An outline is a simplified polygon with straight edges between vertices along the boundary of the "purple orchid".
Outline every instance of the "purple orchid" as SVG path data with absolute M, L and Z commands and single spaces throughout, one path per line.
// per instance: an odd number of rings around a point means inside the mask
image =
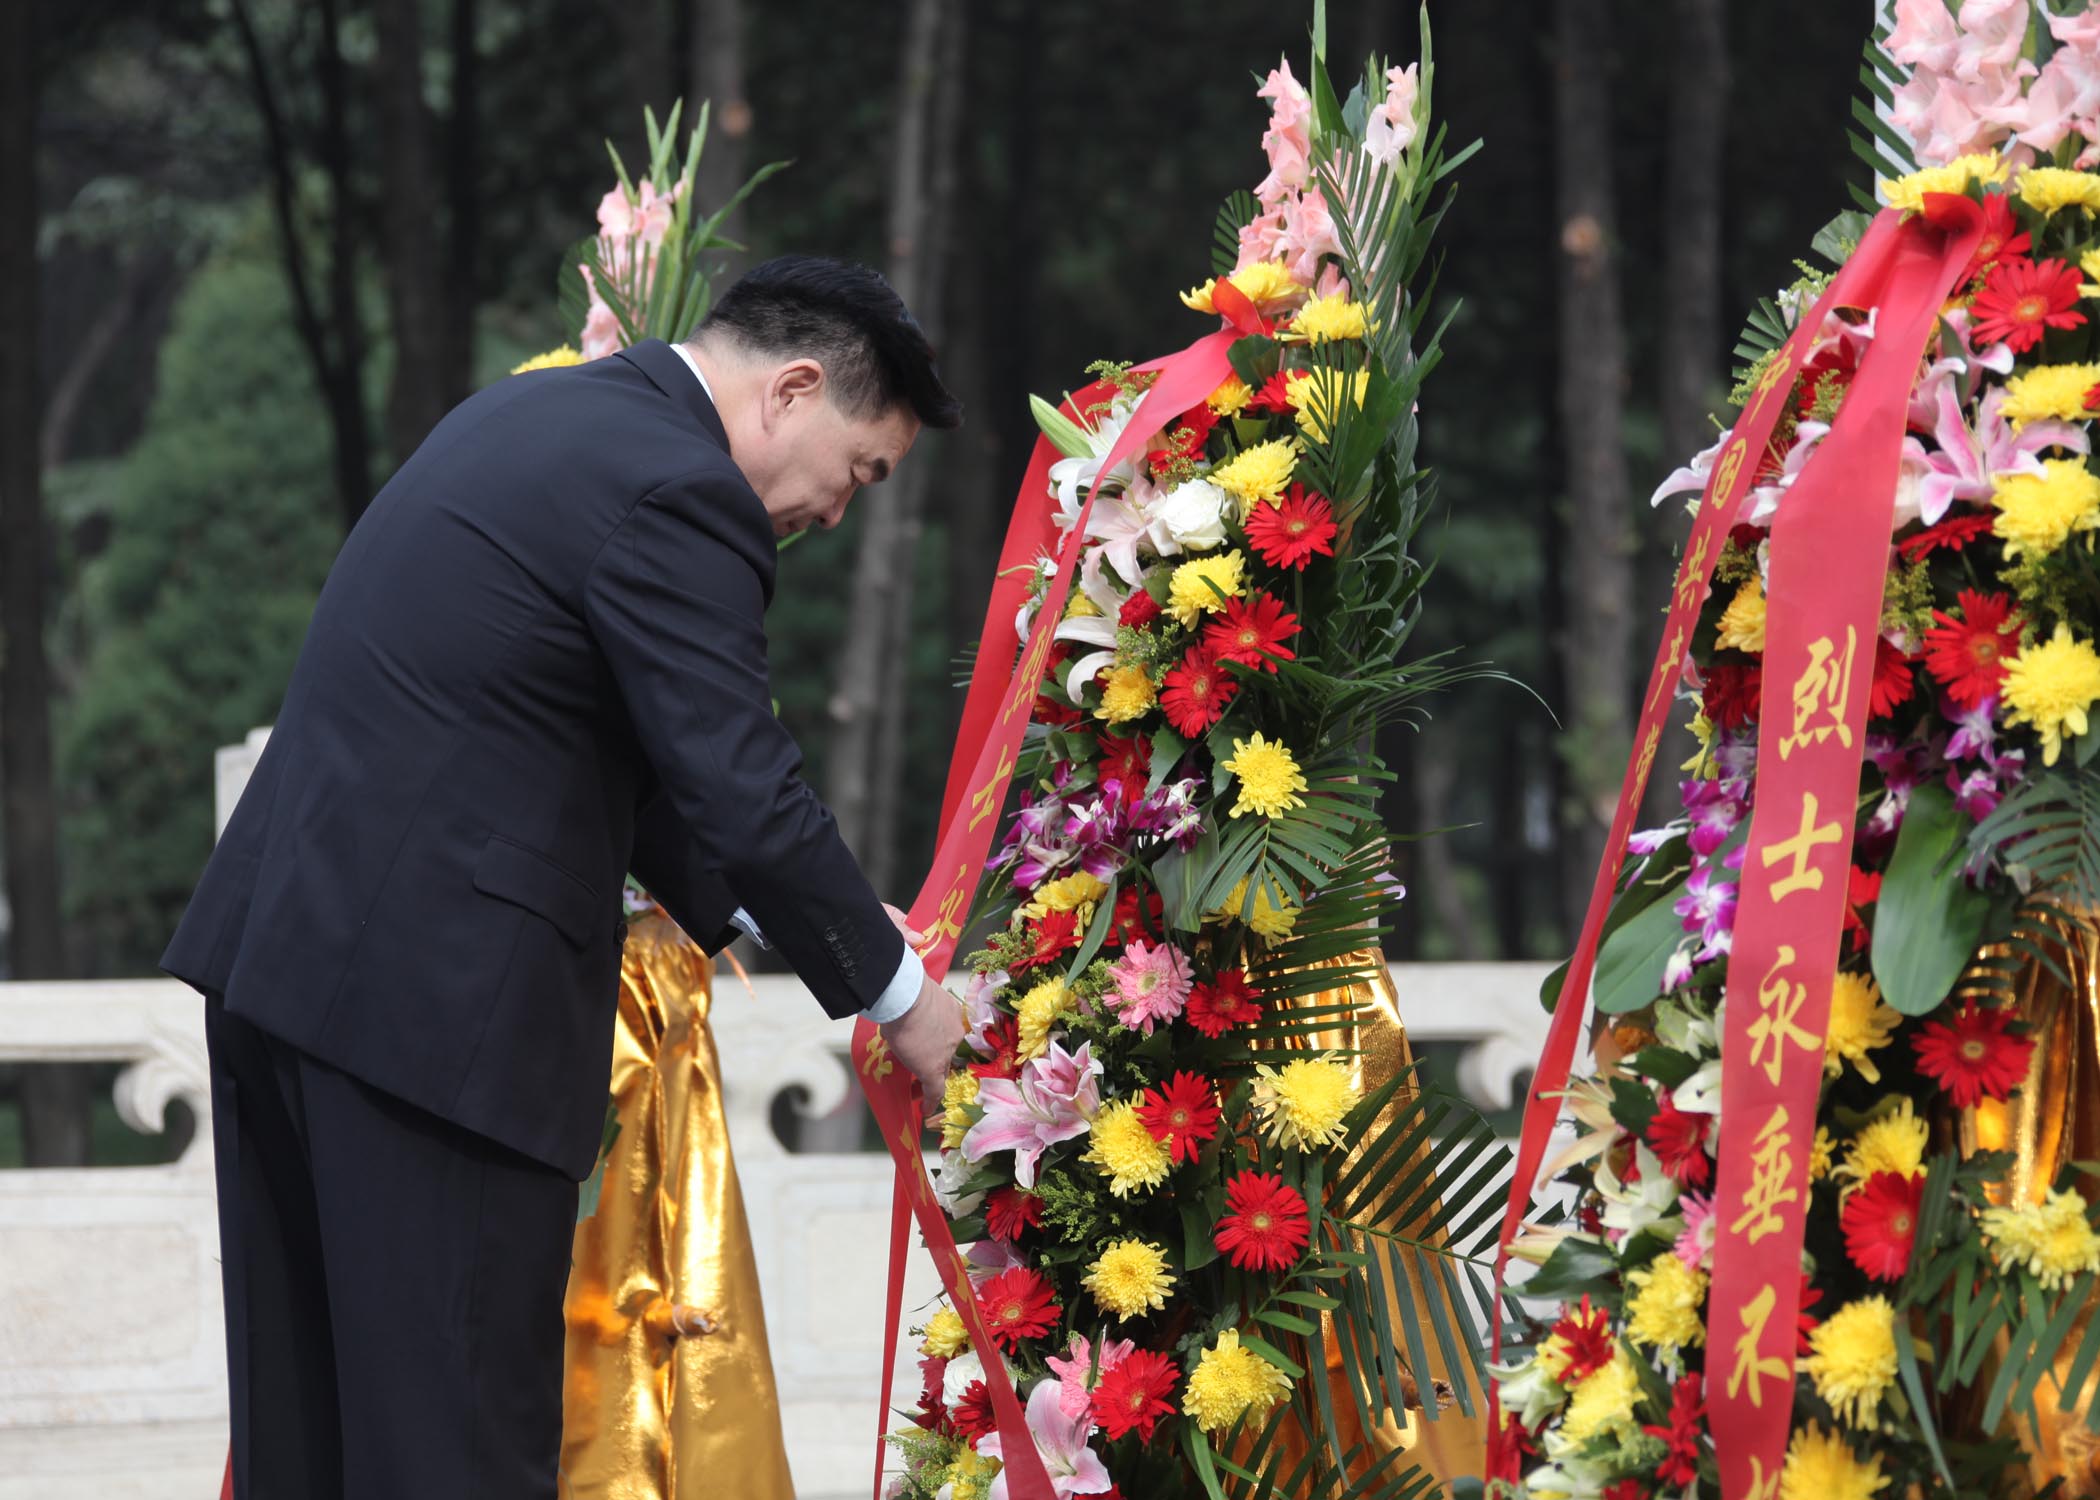
M 1954 796 L 1956 808 L 1972 819 L 1980 822 L 1994 810 L 2002 798 L 1996 775 L 1988 766 L 1978 766 L 1964 775 L 1959 770 L 1950 768 L 1945 781 Z
M 1154 835 L 1185 851 L 1194 845 L 1203 829 L 1203 815 L 1196 803 L 1202 784 L 1198 778 L 1185 778 L 1167 782 L 1144 798 L 1131 813 L 1130 823 L 1133 830 Z
M 1087 801 L 1070 804 L 1062 831 L 1083 870 L 1101 880 L 1111 880 L 1127 863 L 1127 819 L 1117 782 L 1111 781 L 1103 788 L 1103 793 Z
M 1687 879 L 1687 894 L 1676 901 L 1673 909 L 1682 920 L 1683 930 L 1695 936 L 1702 946 L 1692 957 L 1692 963 L 1704 963 L 1730 952 L 1739 888 L 1737 881 L 1726 879 L 1721 871 L 1739 869 L 1745 852 L 1739 845 L 1718 863 L 1709 861 L 1698 866 Z
M 1112 1481 L 1099 1456 L 1087 1444 L 1094 1424 L 1089 1414 L 1068 1418 L 1062 1409 L 1060 1380 L 1042 1379 L 1029 1394 L 1026 1410 L 1027 1423 L 1058 1500 L 1073 1496 L 1103 1494 L 1112 1488 Z M 1003 1460 L 1003 1440 L 997 1430 L 977 1440 L 979 1454 Z M 987 1500 L 1008 1500 L 1007 1473 L 1003 1467 L 989 1488 Z
M 985 1114 L 964 1136 L 961 1154 L 974 1163 L 997 1151 L 1010 1150 L 1015 1154 L 1015 1182 L 1022 1189 L 1033 1188 L 1040 1159 L 1049 1146 L 1087 1133 L 1100 1106 L 1101 1063 L 1091 1055 L 1091 1043 L 1082 1044 L 1076 1053 L 1067 1052 L 1060 1042 L 1050 1042 L 1047 1054 L 1026 1064 L 1017 1079 L 984 1078 L 977 1099 Z
M 1942 714 L 1956 727 L 1943 752 L 1949 760 L 1979 759 L 1987 767 L 1997 764 L 1995 717 L 1998 705 L 1997 695 L 1993 694 L 1985 697 L 1972 708 L 1963 709 L 1949 701 L 1942 703 Z
M 1708 859 L 1722 846 L 1743 818 L 1746 811 L 1737 792 L 1726 781 L 1692 781 L 1682 786 L 1683 804 L 1689 819 L 1689 844 L 1694 855 L 1701 859 Z

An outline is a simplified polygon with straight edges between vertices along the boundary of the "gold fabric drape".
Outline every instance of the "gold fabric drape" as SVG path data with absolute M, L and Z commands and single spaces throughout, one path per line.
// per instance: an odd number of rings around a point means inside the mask
M 1330 1315 L 1323 1315 L 1327 1369 L 1336 1423 L 1345 1450 L 1361 1442 L 1372 1464 L 1397 1448 L 1408 1452 L 1408 1460 L 1445 1483 L 1482 1474 L 1486 1433 L 1485 1398 L 1466 1370 L 1447 1369 L 1433 1339 L 1429 1339 L 1430 1370 L 1406 1372 L 1418 1388 L 1417 1402 L 1396 1421 L 1392 1412 L 1377 1413 L 1374 1427 L 1364 1430 L 1356 1399 L 1350 1393 Z M 1351 1059 L 1360 1089 L 1368 1096 L 1413 1067 L 1412 1053 L 1391 973 L 1381 953 L 1368 951 L 1338 961 L 1338 968 L 1376 970 L 1361 982 L 1315 994 L 1296 1003 L 1309 1008 L 1351 1004 L 1353 1019 L 1306 1038 L 1302 1045 L 1313 1051 L 1333 1050 L 1358 1054 Z M 1274 1444 L 1287 1455 L 1282 1471 L 1287 1473 L 1319 1437 L 1317 1423 L 1309 1434 L 1294 1404 L 1281 1419 L 1286 1425 Z M 1436 1390 L 1467 1380 L 1480 1416 L 1466 1417 L 1454 1406 L 1444 1408 L 1430 1421 L 1418 1403 L 1437 1400 Z M 1414 1089 L 1404 1086 L 1371 1128 L 1372 1138 L 1390 1130 L 1414 1098 Z M 1420 1233 L 1420 1226 L 1399 1222 L 1394 1215 L 1378 1226 L 1401 1234 Z M 1418 1300 L 1426 1294 L 1413 1265 L 1406 1265 L 1411 1289 Z M 1400 1320 L 1395 1310 L 1391 1319 L 1396 1331 Z
M 2092 928 L 2052 922 L 2060 942 L 2052 948 L 2065 978 L 2030 958 L 2022 969 L 2013 1008 L 2036 1042 L 2025 1081 L 2004 1102 L 1985 1099 L 1961 1113 L 1958 1128 L 1963 1154 L 2004 1151 L 2014 1156 L 2010 1175 L 1991 1192 L 1996 1203 L 2038 1203 L 2067 1162 L 2100 1160 L 2100 937 Z M 2029 1452 L 2030 1476 L 2037 1489 L 2061 1477 L 2063 1500 L 2100 1500 L 2100 1443 L 2086 1425 L 2086 1404 L 2059 1410 L 2052 1396 L 2053 1381 L 2044 1379 L 2033 1396 L 2041 1431 L 2029 1431 L 2023 1421 L 2012 1426 Z M 2065 1340 L 2055 1372 L 2061 1381 L 2093 1315 L 2090 1305 L 2077 1319 Z
M 728 1482 L 740 1500 L 793 1500 L 753 1249 L 727 1136 L 719 1062 L 709 1024 L 712 966 L 705 954 L 660 912 L 637 916 L 624 949 L 611 1089 L 621 1128 L 606 1167 L 597 1213 L 578 1226 L 566 1310 L 568 1327 L 561 1493 L 572 1500 L 692 1500 L 722 1494 Z

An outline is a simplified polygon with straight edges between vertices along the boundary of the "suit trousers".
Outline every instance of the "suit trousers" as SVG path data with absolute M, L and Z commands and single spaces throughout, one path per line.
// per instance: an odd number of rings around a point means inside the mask
M 234 1496 L 247 1500 L 555 1500 L 561 1436 L 564 1345 L 564 1305 L 579 1188 L 566 1174 L 429 1114 L 319 1062 L 231 1014 L 212 996 L 207 1019 L 229 1371 Z

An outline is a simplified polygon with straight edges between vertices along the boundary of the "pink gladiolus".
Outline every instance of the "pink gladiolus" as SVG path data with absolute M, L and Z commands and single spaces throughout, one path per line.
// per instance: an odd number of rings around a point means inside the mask
M 579 265 L 589 296 L 589 304 L 586 320 L 579 339 L 579 351 L 586 362 L 615 352 L 623 346 L 623 335 L 617 316 L 600 295 L 592 269 L 587 265 Z
M 1093 1369 L 1093 1355 L 1090 1341 L 1076 1332 L 1072 1337 L 1067 1358 L 1050 1357 L 1046 1362 L 1050 1370 L 1060 1378 L 1060 1409 L 1066 1417 L 1076 1419 L 1087 1415 L 1091 1406 L 1090 1374 L 1097 1381 L 1108 1374 L 1133 1352 L 1135 1346 L 1132 1340 L 1104 1341 L 1099 1356 L 1099 1370 Z
M 1188 958 L 1170 942 L 1149 946 L 1141 940 L 1131 943 L 1110 974 L 1116 990 L 1109 1002 L 1125 1025 L 1150 1036 L 1157 1023 L 1171 1021 L 1184 1011 L 1194 976 Z
M 1311 107 L 1309 95 L 1293 76 L 1287 59 L 1268 78 L 1257 94 L 1272 101 L 1271 122 L 1261 141 L 1270 164 L 1270 173 L 1257 188 L 1256 195 L 1264 205 L 1272 205 L 1287 193 L 1303 189 L 1309 180 L 1311 143 L 1309 125 Z
M 1961 32 L 1952 66 L 1953 75 L 1965 82 L 1977 82 L 1996 71 L 2015 68 L 2022 60 L 2021 56 L 2030 20 L 2030 0 L 1963 0 L 1957 18 Z
M 1374 159 L 1389 167 L 1414 141 L 1417 131 L 1414 115 L 1418 94 L 1418 63 L 1403 68 L 1395 67 L 1386 72 L 1387 90 L 1385 99 L 1368 113 L 1365 131 L 1365 151 Z
M 1333 220 L 1324 196 L 1316 190 L 1309 190 L 1283 203 L 1286 231 L 1277 247 L 1294 281 L 1309 287 L 1315 282 L 1322 257 L 1341 254 Z
M 1026 1064 L 1017 1080 L 984 1078 L 977 1099 L 985 1114 L 965 1135 L 961 1150 L 967 1160 L 975 1162 L 998 1151 L 1014 1151 L 1016 1185 L 1032 1189 L 1040 1159 L 1049 1146 L 1085 1134 L 1100 1106 L 1101 1063 L 1092 1057 L 1090 1042 L 1069 1054 L 1059 1042 L 1051 1042 L 1047 1054 Z
M 1943 72 L 1951 70 L 1960 36 L 1954 19 L 1943 0 L 1895 0 L 1895 24 L 1886 42 L 1886 50 L 1898 61 L 1916 69 Z
M 1100 1494 L 1112 1488 L 1111 1479 L 1099 1456 L 1087 1444 L 1093 1425 L 1090 1415 L 1067 1417 L 1062 1409 L 1060 1382 L 1046 1379 L 1038 1383 L 1027 1399 L 1026 1415 L 1031 1434 L 1052 1484 L 1054 1494 L 1062 1500 L 1070 1496 Z M 1003 1460 L 1003 1439 L 996 1430 L 978 1440 L 978 1453 Z M 1009 1500 L 1006 1473 L 1003 1468 L 989 1487 L 987 1500 Z

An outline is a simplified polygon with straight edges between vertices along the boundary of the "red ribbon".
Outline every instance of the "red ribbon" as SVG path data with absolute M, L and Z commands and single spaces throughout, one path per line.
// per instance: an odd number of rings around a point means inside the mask
M 1791 704 L 1778 701 L 1772 663 L 1806 659 L 1809 640 L 1853 624 L 1867 659 L 1848 700 L 1849 767 L 1829 760 L 1817 774 L 1844 789 L 1824 804 L 1840 812 L 1839 870 L 1849 869 L 1850 831 L 1906 397 L 1938 311 L 1978 240 L 1981 219 L 1968 199 L 1932 200 L 1935 220 L 1960 226 L 1953 235 L 1886 209 L 1766 370 L 1710 475 L 1676 579 L 1662 645 L 1654 665 L 1606 851 L 1529 1094 L 1497 1259 L 1499 1292 L 1571 1071 L 1603 927 L 1684 658 L 1721 546 L 1766 449 L 1809 345 L 1834 307 L 1878 307 L 1877 333 L 1832 432 L 1804 467 L 1774 527 L 1760 772 L 1782 765 L 1775 742 L 1793 727 Z M 1710 1315 L 1708 1396 L 1725 1497 L 1773 1495 L 1792 1411 L 1792 1366 L 1802 1217 L 1797 1213 L 1780 1240 L 1717 1254 Z M 1777 939 L 1768 916 L 1746 919 L 1755 879 L 1769 911 L 1769 884 L 1761 859 L 1798 830 L 1753 822 L 1730 978 L 1723 1089 L 1729 1120 L 1750 1120 L 1761 1101 L 1750 1082 L 1754 997 Z M 1785 1389 L 1767 1406 L 1725 1394 L 1744 1305 L 1765 1295 L 1746 1253 L 1766 1265 L 1783 1265 L 1764 1322 L 1783 1351 Z M 1831 910 L 1786 914 L 1798 952 L 1825 958 L 1811 1013 L 1797 1018 L 1817 1036 L 1812 1068 L 1800 1069 L 1789 1097 L 1811 1134 L 1821 1059 L 1820 1029 L 1828 1004 L 1845 888 L 1842 873 L 1822 895 Z M 1723 1122 L 1717 1212 L 1725 1247 L 1753 1166 L 1754 1133 Z M 1776 808 L 1785 785 L 1760 781 L 1760 808 Z M 1834 494 L 1852 497 L 1841 524 L 1833 527 Z M 1842 573 L 1852 582 L 1843 595 L 1818 595 Z M 1798 1157 L 1800 1202 L 1806 1202 L 1806 1149 Z M 1495 1351 L 1500 1356 L 1502 1302 L 1494 1310 Z M 1491 1431 L 1500 1431 L 1499 1404 L 1491 1387 Z

